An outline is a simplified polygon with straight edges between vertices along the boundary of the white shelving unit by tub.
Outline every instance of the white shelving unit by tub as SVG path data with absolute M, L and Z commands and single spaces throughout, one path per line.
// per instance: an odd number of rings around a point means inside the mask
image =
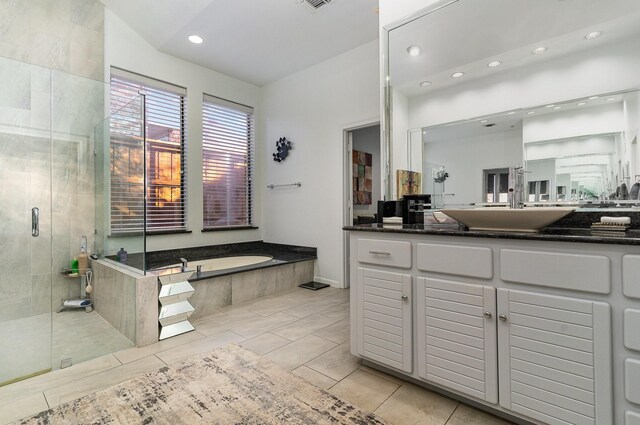
M 159 340 L 163 340 L 175 336 L 191 331 L 195 329 L 188 319 L 195 310 L 188 300 L 195 291 L 192 285 L 188 282 L 188 278 L 192 275 L 192 272 L 185 272 L 176 274 L 159 277 L 159 299 L 160 306 L 159 317 L 160 331 Z

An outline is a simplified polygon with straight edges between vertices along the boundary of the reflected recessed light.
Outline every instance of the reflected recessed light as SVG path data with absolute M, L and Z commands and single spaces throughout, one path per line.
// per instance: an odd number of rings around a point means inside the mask
M 611 98 L 607 98 L 606 101 L 613 101 L 617 99 L 614 97 L 609 97 Z
M 548 108 L 551 108 L 555 106 L 555 104 L 550 104 L 545 106 Z
M 416 45 L 412 45 L 407 48 L 407 52 L 412 56 L 417 56 L 421 53 L 421 49 L 420 46 Z
M 424 81 L 419 84 L 419 85 L 423 87 L 427 87 L 431 85 L 432 83 L 429 81 Z
M 513 111 L 511 111 L 506 114 L 508 115 L 512 115 L 516 113 Z
M 530 115 L 535 114 L 535 111 L 530 111 L 526 114 Z
M 489 121 L 486 119 L 482 120 L 481 119 L 480 123 L 486 123 Z
M 489 63 L 486 65 L 489 67 L 496 67 L 502 64 L 502 62 L 500 61 L 493 61 Z
M 187 37 L 189 41 L 195 44 L 199 44 L 203 43 L 203 38 L 197 35 L 191 35 Z
M 588 99 L 590 100 L 594 100 L 599 98 L 599 96 L 593 96 Z
M 583 106 L 587 104 L 587 102 L 580 102 L 576 104 L 579 106 Z
M 546 52 L 547 50 L 547 48 L 542 46 L 537 48 L 536 48 L 531 52 L 534 54 L 541 54 Z
M 456 72 L 452 74 L 451 73 L 451 77 L 455 78 L 459 78 L 463 76 L 465 74 L 462 72 Z
M 602 32 L 600 31 L 596 31 L 589 33 L 586 36 L 585 34 L 585 39 L 589 40 L 594 39 L 602 35 Z
M 558 110 L 562 108 L 562 106 L 556 106 L 552 109 L 557 110 Z

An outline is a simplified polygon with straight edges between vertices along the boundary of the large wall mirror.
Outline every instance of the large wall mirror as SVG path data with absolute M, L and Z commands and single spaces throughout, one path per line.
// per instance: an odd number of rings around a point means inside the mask
M 595 202 L 602 200 L 638 200 L 640 193 L 640 153 L 638 149 L 640 119 L 640 0 L 458 0 L 440 3 L 409 22 L 387 31 L 387 100 L 387 199 L 397 199 L 398 170 L 421 173 L 419 192 L 432 194 L 432 201 L 438 206 L 506 203 L 510 167 L 524 167 L 526 171 L 525 200 L 534 203 Z

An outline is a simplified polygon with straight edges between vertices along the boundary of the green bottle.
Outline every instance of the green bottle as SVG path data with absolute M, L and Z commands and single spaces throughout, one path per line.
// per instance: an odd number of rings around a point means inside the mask
M 79 258 L 75 257 L 71 260 L 71 271 L 74 275 L 75 274 L 79 273 L 79 264 L 78 259 Z

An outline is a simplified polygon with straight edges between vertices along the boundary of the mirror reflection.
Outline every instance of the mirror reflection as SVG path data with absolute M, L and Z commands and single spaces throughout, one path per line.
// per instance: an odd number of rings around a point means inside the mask
M 510 169 L 521 167 L 525 169 L 524 201 L 531 203 L 558 203 L 614 200 L 638 200 L 640 175 L 637 141 L 640 124 L 640 48 L 640 2 L 633 0 L 571 0 L 548 2 L 533 0 L 459 0 L 390 31 L 388 40 L 390 133 L 387 198 L 397 198 L 397 170 L 421 172 L 422 193 L 432 194 L 432 202 L 439 206 L 457 204 L 506 204 L 511 180 Z M 504 25 L 505 21 L 517 18 L 519 25 Z

